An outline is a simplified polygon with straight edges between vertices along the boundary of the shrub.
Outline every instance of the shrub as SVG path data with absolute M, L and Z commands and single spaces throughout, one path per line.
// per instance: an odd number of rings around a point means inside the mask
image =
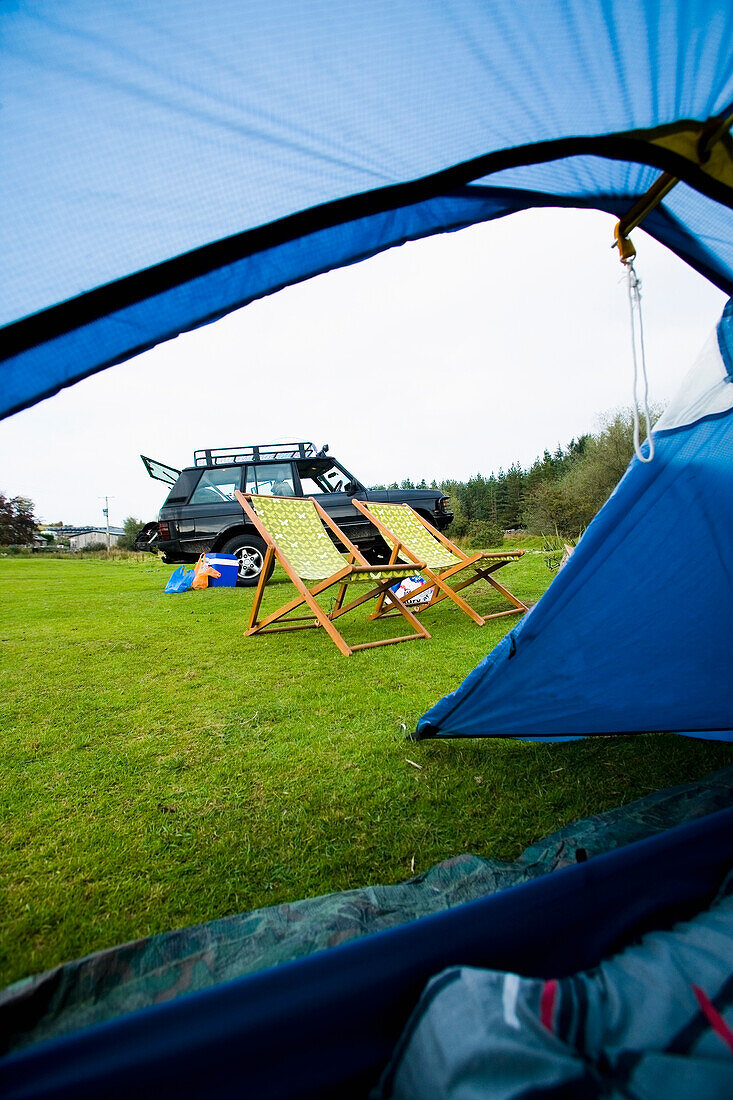
M 479 549 L 502 546 L 504 541 L 504 534 L 502 529 L 496 524 L 486 520 L 478 520 L 472 522 L 469 526 L 467 534 L 467 544 L 470 548 Z
M 134 549 L 134 545 L 137 534 L 144 525 L 143 521 L 129 515 L 124 521 L 123 526 L 124 534 L 120 536 L 117 542 L 117 546 L 121 549 L 131 551 Z
M 606 418 L 599 434 L 585 439 L 583 450 L 559 480 L 541 482 L 532 488 L 525 498 L 523 519 L 530 531 L 539 534 L 554 532 L 564 538 L 577 538 L 609 497 L 623 475 L 633 455 L 633 418 L 631 412 L 625 410 Z M 654 408 L 652 415 L 656 420 L 661 410 Z

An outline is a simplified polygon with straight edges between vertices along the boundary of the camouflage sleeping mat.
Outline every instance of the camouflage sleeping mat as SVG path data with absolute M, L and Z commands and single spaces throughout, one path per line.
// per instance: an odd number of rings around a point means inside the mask
M 573 823 L 526 849 L 518 859 L 510 864 L 466 854 L 445 861 L 410 880 L 396 885 L 367 887 L 247 912 L 111 948 L 17 982 L 0 993 L 0 1053 L 5 1053 L 253 972 L 494 893 L 730 806 L 733 802 L 733 766 L 695 782 L 659 791 L 626 806 Z

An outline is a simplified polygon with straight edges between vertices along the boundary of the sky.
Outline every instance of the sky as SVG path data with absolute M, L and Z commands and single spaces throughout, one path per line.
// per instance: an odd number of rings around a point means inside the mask
M 462 479 L 533 461 L 538 454 L 600 427 L 602 415 L 632 404 L 632 364 L 629 310 L 622 268 L 612 247 L 614 219 L 596 211 L 538 210 L 408 244 L 286 289 L 88 379 L 0 423 L 0 491 L 31 498 L 39 521 L 103 526 L 104 495 L 109 496 L 110 524 L 121 525 L 126 517 L 153 520 L 167 493 L 164 485 L 149 478 L 138 456 L 142 453 L 176 467 L 192 464 L 194 449 L 293 440 L 329 444 L 331 453 L 365 485 L 411 479 Z M 726 296 L 639 229 L 632 235 L 637 248 L 651 400 L 660 405 L 672 396 L 722 312 Z

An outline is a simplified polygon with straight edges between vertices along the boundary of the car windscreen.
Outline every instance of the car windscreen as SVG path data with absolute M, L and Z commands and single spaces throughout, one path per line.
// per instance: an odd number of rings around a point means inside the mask
M 353 486 L 360 487 L 354 478 L 337 463 L 330 459 L 304 461 L 297 463 L 301 483 L 303 495 L 349 491 L 355 491 Z

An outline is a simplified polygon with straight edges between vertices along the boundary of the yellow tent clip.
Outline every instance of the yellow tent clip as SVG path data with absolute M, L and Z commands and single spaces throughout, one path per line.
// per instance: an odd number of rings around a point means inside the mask
M 614 247 L 618 247 L 621 262 L 625 264 L 632 262 L 636 255 L 636 250 L 633 244 L 629 238 L 623 234 L 621 222 L 619 221 L 615 227 L 614 232 Z
M 635 249 L 628 236 L 666 196 L 680 181 L 680 178 L 664 171 L 650 188 L 618 222 L 614 231 L 614 247 L 618 247 L 621 263 L 626 264 L 632 262 L 636 254 Z M 733 124 L 733 114 L 723 118 L 718 117 L 708 120 L 696 136 L 692 150 L 685 148 L 686 156 L 700 167 L 709 167 L 712 155 L 719 149 L 729 173 L 718 172 L 722 178 L 729 174 L 730 164 L 730 149 L 721 147 Z M 660 139 L 659 144 L 669 144 L 671 148 L 675 147 L 673 139 L 669 138 L 666 143 Z M 686 135 L 677 134 L 678 140 Z

